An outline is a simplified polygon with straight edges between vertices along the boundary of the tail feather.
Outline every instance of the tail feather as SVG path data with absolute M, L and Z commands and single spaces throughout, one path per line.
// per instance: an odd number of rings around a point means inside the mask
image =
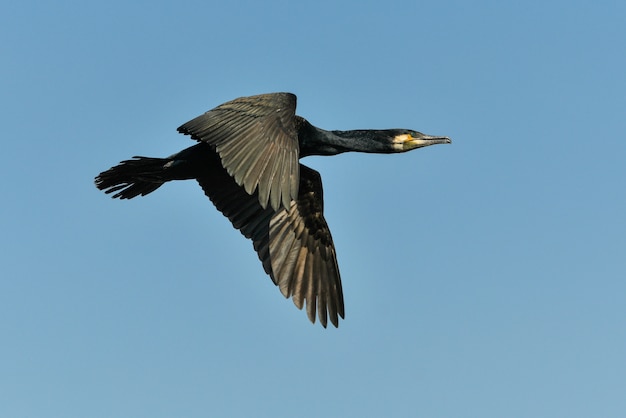
M 116 192 L 112 197 L 123 199 L 130 199 L 139 195 L 144 196 L 154 191 L 167 181 L 171 179 L 166 177 L 166 164 L 171 160 L 166 158 L 155 158 L 136 156 L 131 160 L 123 161 L 118 165 L 107 170 L 99 174 L 95 179 L 95 183 L 98 188 L 108 194 Z

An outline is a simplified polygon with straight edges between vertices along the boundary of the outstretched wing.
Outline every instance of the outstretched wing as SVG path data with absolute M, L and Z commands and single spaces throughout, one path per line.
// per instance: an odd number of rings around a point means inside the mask
M 281 206 L 277 212 L 270 207 L 263 208 L 259 202 L 257 193 L 249 194 L 240 186 L 233 179 L 221 165 L 218 156 L 208 149 L 208 161 L 202 165 L 202 172 L 198 174 L 197 180 L 206 194 L 216 206 L 244 236 L 251 239 L 265 270 L 280 289 L 285 297 L 292 297 L 295 305 L 302 310 L 305 300 L 307 315 L 311 321 L 315 323 L 316 311 L 321 324 L 326 328 L 328 316 L 333 324 L 338 327 L 338 316 L 344 317 L 343 295 L 335 251 L 329 229 L 323 215 L 321 178 L 317 172 L 300 164 L 300 176 L 299 193 L 297 199 L 291 202 L 288 210 Z
M 285 297 L 292 297 L 296 306 L 301 310 L 305 300 L 309 319 L 314 322 L 315 318 L 316 304 L 320 322 L 326 327 L 328 313 L 332 323 L 338 327 L 338 315 L 344 318 L 344 305 L 342 288 L 335 250 L 330 231 L 323 215 L 323 195 L 321 178 L 318 172 L 300 164 L 300 179 L 298 199 L 292 202 L 289 210 L 280 210 L 270 219 L 269 242 L 269 251 L 274 281 L 279 287 Z
M 242 186 L 249 195 L 258 190 L 258 201 L 263 209 L 269 205 L 276 211 L 280 207 L 289 208 L 292 200 L 297 199 L 299 180 L 299 148 L 295 120 L 296 96 L 289 93 L 273 93 L 239 98 L 225 103 L 184 124 L 177 129 L 181 133 L 191 135 L 192 138 L 210 144 L 220 156 L 223 166 L 238 185 Z

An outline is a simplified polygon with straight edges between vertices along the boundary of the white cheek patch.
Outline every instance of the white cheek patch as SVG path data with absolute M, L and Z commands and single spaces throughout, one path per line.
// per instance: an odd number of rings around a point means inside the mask
M 394 150 L 401 151 L 407 149 L 407 143 L 413 140 L 413 137 L 409 134 L 401 134 L 403 135 L 398 135 L 394 137 L 392 142 Z

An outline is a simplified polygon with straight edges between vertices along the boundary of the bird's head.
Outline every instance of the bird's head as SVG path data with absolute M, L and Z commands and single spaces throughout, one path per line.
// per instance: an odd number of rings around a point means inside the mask
M 451 143 L 451 139 L 449 137 L 441 136 L 435 136 L 427 135 L 417 131 L 400 129 L 391 130 L 392 136 L 391 140 L 394 151 L 399 152 L 405 152 L 414 149 L 424 147 L 431 145 Z
M 427 135 L 413 130 L 403 129 L 369 130 L 325 131 L 308 124 L 312 131 L 304 134 L 301 128 L 299 136 L 301 156 L 314 155 L 333 155 L 350 151 L 372 153 L 399 153 L 436 144 L 452 143 L 449 137 Z

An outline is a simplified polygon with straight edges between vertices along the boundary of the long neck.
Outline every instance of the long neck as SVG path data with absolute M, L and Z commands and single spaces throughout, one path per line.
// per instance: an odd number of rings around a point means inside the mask
M 310 155 L 334 155 L 350 151 L 372 153 L 386 153 L 393 152 L 389 149 L 389 145 L 385 146 L 385 142 L 381 141 L 381 132 L 374 130 L 328 131 L 314 127 L 307 123 L 299 130 L 299 136 L 300 154 L 302 157 Z

